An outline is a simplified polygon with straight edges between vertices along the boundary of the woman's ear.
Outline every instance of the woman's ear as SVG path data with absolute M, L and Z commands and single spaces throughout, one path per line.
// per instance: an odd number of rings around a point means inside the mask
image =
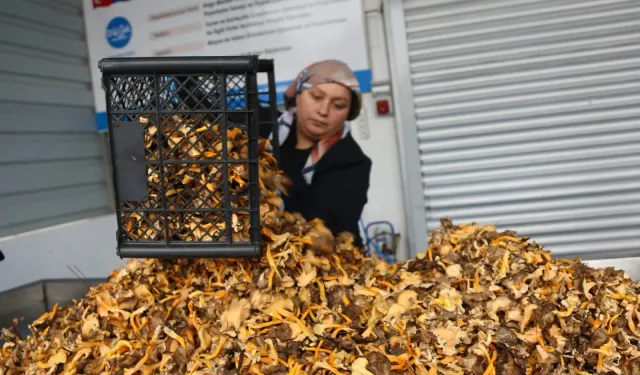
M 359 99 L 360 99 L 356 93 L 352 91 L 351 92 L 351 101 L 348 115 L 347 117 L 347 121 L 353 121 L 359 116 L 361 108 L 361 103 L 359 103 Z

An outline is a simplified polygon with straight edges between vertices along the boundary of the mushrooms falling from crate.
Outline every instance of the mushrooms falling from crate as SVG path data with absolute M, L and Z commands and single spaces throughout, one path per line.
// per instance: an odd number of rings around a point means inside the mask
M 122 258 L 191 257 L 252 257 L 261 255 L 258 173 L 258 134 L 260 124 L 276 127 L 275 88 L 272 60 L 259 60 L 256 56 L 237 57 L 188 57 L 105 59 L 99 61 L 106 98 L 113 179 L 117 213 L 117 252 Z M 261 99 L 271 107 L 271 118 L 259 118 L 258 111 Z M 266 73 L 266 92 L 258 92 L 258 73 Z

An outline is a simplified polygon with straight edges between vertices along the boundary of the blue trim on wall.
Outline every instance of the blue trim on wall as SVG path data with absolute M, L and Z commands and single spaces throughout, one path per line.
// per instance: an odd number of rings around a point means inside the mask
M 99 132 L 103 132 L 108 131 L 108 127 L 107 118 L 106 112 L 100 112 L 96 114 L 96 116 L 97 128 Z
M 372 83 L 371 85 L 372 77 L 372 73 L 370 69 L 353 71 L 360 84 L 361 92 L 365 93 L 371 91 Z M 284 101 L 283 95 L 286 90 L 293 81 L 289 80 L 290 81 L 284 81 L 276 82 L 276 99 L 278 104 L 282 104 Z M 108 131 L 107 117 L 106 112 L 99 112 L 96 114 L 97 130 L 100 132 Z M 229 100 L 229 106 L 232 107 L 244 106 L 244 102 Z M 268 84 L 259 85 L 258 90 L 262 92 L 268 90 Z M 261 95 L 259 100 L 266 102 L 268 101 L 268 95 Z M 232 94 L 231 91 L 228 95 Z
M 372 87 L 372 71 L 369 69 L 365 69 L 367 70 L 363 70 L 355 71 L 354 73 L 359 82 L 360 86 L 361 86 L 361 92 L 366 93 L 370 92 Z

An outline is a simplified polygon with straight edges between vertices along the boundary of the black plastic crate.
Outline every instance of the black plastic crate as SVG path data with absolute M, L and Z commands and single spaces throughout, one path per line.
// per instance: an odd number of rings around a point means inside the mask
M 117 214 L 117 252 L 120 257 L 161 258 L 176 257 L 248 257 L 261 255 L 258 172 L 258 126 L 271 126 L 276 130 L 275 86 L 272 61 L 259 59 L 255 56 L 236 57 L 178 57 L 103 59 L 99 63 L 106 97 L 113 179 Z M 258 73 L 268 74 L 269 82 L 266 92 L 258 93 Z M 270 109 L 271 118 L 258 118 L 258 108 L 262 99 Z M 274 153 L 279 157 L 279 150 L 276 146 Z

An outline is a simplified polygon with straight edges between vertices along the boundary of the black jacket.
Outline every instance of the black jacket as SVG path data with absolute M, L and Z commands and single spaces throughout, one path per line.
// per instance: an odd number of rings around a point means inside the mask
M 351 232 L 355 237 L 357 246 L 362 247 L 363 243 L 359 228 L 359 221 L 367 200 L 372 162 L 364 153 L 350 133 L 347 136 L 333 145 L 317 163 L 311 184 L 307 184 L 303 178 L 301 168 L 291 165 L 282 160 L 281 167 L 286 175 L 292 179 L 293 185 L 288 191 L 288 196 L 283 196 L 286 211 L 294 213 L 299 211 L 308 221 L 317 218 L 322 219 L 335 236 L 341 232 Z M 287 153 L 282 148 L 295 146 L 295 124 L 286 142 L 281 149 L 281 153 Z M 266 138 L 270 136 L 272 130 L 268 125 L 260 128 L 260 136 Z M 261 118 L 269 118 L 266 113 L 261 113 Z

